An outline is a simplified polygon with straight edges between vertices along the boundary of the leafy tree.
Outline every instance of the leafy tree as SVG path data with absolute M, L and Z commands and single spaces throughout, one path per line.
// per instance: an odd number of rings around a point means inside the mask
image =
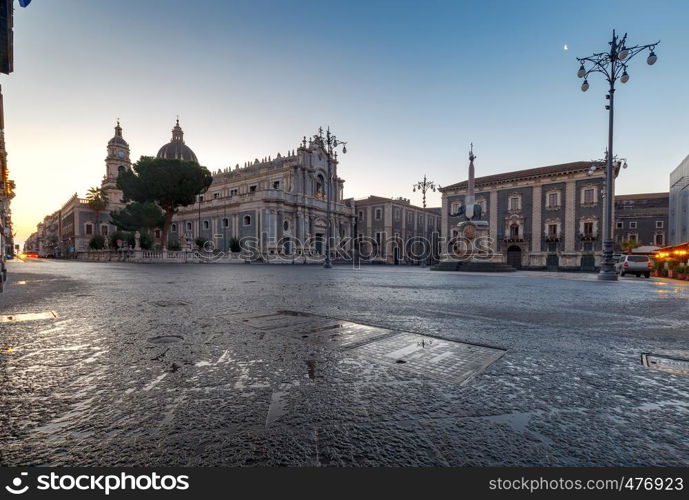
M 207 241 L 209 241 L 208 239 L 202 236 L 198 237 L 195 240 L 196 245 L 201 249 L 203 248 Z
M 207 169 L 194 162 L 172 159 L 157 158 L 142 156 L 131 169 L 121 172 L 118 177 L 117 185 L 123 192 L 125 200 L 130 200 L 142 203 L 155 202 L 164 212 L 164 218 L 162 230 L 162 242 L 166 247 L 171 220 L 179 207 L 195 203 L 199 194 L 205 192 L 212 183 L 212 175 Z
M 100 214 L 108 207 L 108 202 L 107 191 L 99 187 L 93 187 L 88 190 L 86 197 L 89 208 L 95 212 L 96 218 L 96 235 L 100 235 Z
M 104 248 L 105 244 L 105 237 L 102 235 L 94 235 L 90 240 L 88 245 L 90 249 L 100 250 Z
M 168 250 L 177 251 L 181 250 L 181 245 L 179 241 L 180 240 L 172 240 L 170 241 L 169 241 L 167 246 Z
M 124 208 L 120 210 L 116 210 L 110 213 L 111 221 L 119 229 L 128 231 L 145 230 L 149 232 L 156 228 L 162 227 L 164 223 L 164 215 L 161 209 L 155 203 L 151 202 L 142 203 L 140 202 L 131 202 Z

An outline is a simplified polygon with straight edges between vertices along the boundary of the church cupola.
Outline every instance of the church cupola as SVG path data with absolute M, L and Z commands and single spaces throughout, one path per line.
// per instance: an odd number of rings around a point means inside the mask
M 178 118 L 175 125 L 172 130 L 172 138 L 170 142 L 162 146 L 159 150 L 156 157 L 166 159 L 175 159 L 199 163 L 196 156 L 192 149 L 185 145 L 183 137 L 184 134 L 179 122 Z

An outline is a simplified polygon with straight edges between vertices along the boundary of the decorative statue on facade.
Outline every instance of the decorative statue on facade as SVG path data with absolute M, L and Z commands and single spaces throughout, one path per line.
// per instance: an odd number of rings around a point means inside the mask
M 136 231 L 135 234 L 135 250 L 137 250 L 141 249 L 140 242 L 140 238 L 141 236 L 139 231 Z

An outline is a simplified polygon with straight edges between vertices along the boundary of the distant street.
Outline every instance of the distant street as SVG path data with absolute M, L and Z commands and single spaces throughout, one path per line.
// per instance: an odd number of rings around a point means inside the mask
M 5 465 L 439 465 L 609 465 L 689 465 L 689 377 L 654 371 L 641 365 L 641 352 L 689 358 L 688 308 L 689 282 L 623 277 L 619 283 L 597 282 L 595 274 L 520 272 L 498 275 L 444 273 L 411 267 L 371 266 L 362 268 L 278 265 L 143 265 L 30 259 L 26 262 L 10 262 L 7 287 L 0 303 L 0 435 L 0 464 Z M 478 345 L 452 344 L 421 370 L 404 358 L 415 346 L 398 349 L 398 331 L 427 335 L 417 342 L 421 351 L 446 339 Z M 470 368 L 485 361 L 487 368 L 470 379 L 434 366 L 460 355 Z M 351 337 L 325 337 L 333 320 L 349 320 Z M 292 311 L 280 328 L 269 327 L 279 309 Z M 46 319 L 15 321 L 21 313 L 47 313 Z M 375 357 L 393 349 L 399 361 L 379 362 Z

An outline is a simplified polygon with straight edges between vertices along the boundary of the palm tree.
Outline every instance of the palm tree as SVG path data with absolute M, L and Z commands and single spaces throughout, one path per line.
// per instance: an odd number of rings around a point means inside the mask
M 100 214 L 108 207 L 108 202 L 107 191 L 100 187 L 93 187 L 88 190 L 86 197 L 89 206 L 96 214 L 96 234 L 100 234 Z
M 621 246 L 625 253 L 632 253 L 632 250 L 640 246 L 640 243 L 636 240 L 626 240 L 621 242 Z

